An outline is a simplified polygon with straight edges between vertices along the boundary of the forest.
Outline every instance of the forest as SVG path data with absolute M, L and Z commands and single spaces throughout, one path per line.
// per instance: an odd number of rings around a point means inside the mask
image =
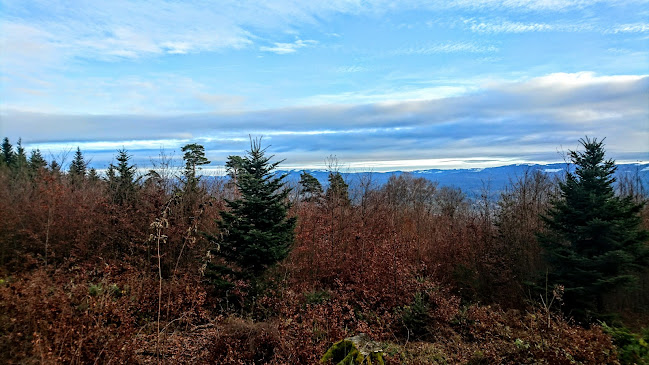
M 162 154 L 148 173 L 133 164 L 129 152 L 121 149 L 104 172 L 87 167 L 91 158 L 78 149 L 69 162 L 46 159 L 40 150 L 26 151 L 21 142 L 4 138 L 0 162 L 0 359 L 7 364 L 574 364 L 649 364 L 649 215 L 648 196 L 633 176 L 614 178 L 615 162 L 606 156 L 604 140 L 585 138 L 566 157 L 574 168 L 565 173 L 550 175 L 536 171 L 512 177 L 508 188 L 495 200 L 485 196 L 470 199 L 461 191 L 406 173 L 378 186 L 368 173 L 352 185 L 342 177 L 339 163 L 332 158 L 327 185 L 304 172 L 298 184 L 275 172 L 283 161 L 258 139 L 251 139 L 250 150 L 228 157 L 226 177 L 205 179 L 200 168 L 210 163 L 201 144 L 188 144 L 182 148 L 183 166 Z

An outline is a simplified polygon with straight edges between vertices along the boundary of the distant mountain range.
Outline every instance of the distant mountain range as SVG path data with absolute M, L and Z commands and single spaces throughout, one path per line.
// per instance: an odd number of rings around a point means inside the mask
M 531 172 L 538 171 L 549 174 L 563 174 L 568 166 L 564 162 L 546 165 L 530 164 L 521 164 L 479 169 L 431 169 L 406 172 L 401 171 L 385 172 L 356 172 L 340 172 L 351 187 L 357 186 L 363 177 L 371 177 L 372 183 L 378 186 L 385 184 L 392 175 L 398 175 L 409 173 L 416 177 L 422 177 L 429 180 L 438 182 L 439 186 L 449 186 L 459 188 L 470 197 L 478 196 L 487 187 L 492 196 L 496 196 L 506 188 L 512 181 L 521 176 L 527 171 Z M 639 179 L 644 188 L 649 190 L 649 164 L 619 164 L 616 173 L 618 177 L 627 176 Z M 318 179 L 326 189 L 329 172 L 324 170 L 304 170 Z M 299 181 L 302 170 L 280 171 L 289 175 L 287 180 L 295 182 Z

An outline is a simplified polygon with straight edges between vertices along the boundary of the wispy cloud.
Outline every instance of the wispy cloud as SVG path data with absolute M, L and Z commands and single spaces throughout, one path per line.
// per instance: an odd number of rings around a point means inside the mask
M 316 22 L 319 17 L 338 12 L 354 12 L 359 7 L 349 2 L 325 2 L 306 5 L 281 1 L 255 2 L 221 1 L 218 5 L 204 2 L 162 1 L 158 2 L 119 0 L 98 4 L 77 0 L 67 1 L 57 0 L 45 2 L 29 0 L 2 0 L 3 16 L 0 20 L 1 36 L 4 52 L 2 58 L 25 59 L 25 52 L 45 50 L 67 60 L 76 58 L 112 61 L 170 54 L 185 54 L 251 47 L 258 38 L 250 29 L 260 32 L 285 31 L 294 25 Z M 299 41 L 287 44 L 278 43 L 273 47 L 266 47 L 272 51 L 290 53 L 301 47 L 312 45 L 312 41 Z M 6 47 L 12 45 L 22 45 L 22 47 Z
M 518 33 L 541 32 L 596 32 L 606 34 L 629 33 L 644 33 L 649 32 L 649 23 L 635 23 L 615 25 L 609 25 L 599 24 L 595 22 L 591 23 L 578 22 L 576 23 L 551 23 L 529 22 L 515 22 L 504 20 L 499 22 L 487 21 L 482 21 L 474 19 L 466 19 L 462 21 L 472 32 L 497 34 L 498 33 Z
M 625 24 L 617 26 L 611 29 L 609 29 L 609 33 L 644 33 L 649 32 L 649 23 L 634 23 L 632 24 Z
M 494 9 L 507 9 L 539 12 L 589 8 L 600 5 L 611 7 L 647 4 L 649 0 L 508 0 L 465 0 L 443 1 L 406 0 L 395 6 L 392 1 L 378 0 L 361 2 L 350 0 L 297 2 L 278 0 L 259 2 L 242 2 L 234 0 L 223 0 L 216 6 L 208 2 L 159 1 L 142 1 L 116 0 L 99 4 L 80 0 L 54 0 L 45 2 L 34 0 L 2 0 L 3 16 L 0 20 L 0 40 L 4 52 L 0 60 L 0 67 L 7 69 L 15 68 L 30 73 L 36 71 L 50 71 L 47 67 L 61 67 L 73 60 L 94 60 L 115 61 L 173 54 L 187 54 L 218 51 L 228 49 L 258 48 L 262 51 L 283 54 L 295 53 L 300 48 L 314 45 L 315 39 L 258 46 L 259 39 L 273 39 L 267 33 L 288 31 L 295 26 L 321 23 L 338 14 L 384 14 L 404 10 L 443 11 L 450 9 L 465 9 L 489 12 Z M 500 22 L 480 21 L 469 25 L 473 31 L 491 33 L 515 33 L 582 29 L 582 25 L 562 25 L 543 22 Z M 425 54 L 463 52 L 482 53 L 495 51 L 497 47 L 465 43 L 448 43 L 405 50 L 406 54 Z M 647 32 L 647 23 L 640 22 L 620 25 L 609 31 L 613 33 L 630 33 Z
M 298 39 L 291 43 L 274 43 L 273 46 L 264 46 L 260 47 L 260 51 L 276 53 L 277 54 L 286 54 L 295 53 L 298 49 L 310 46 L 316 45 L 318 42 L 314 40 L 304 40 Z
M 426 55 L 448 53 L 490 53 L 499 51 L 498 47 L 491 45 L 483 45 L 470 42 L 448 42 L 437 44 L 420 46 L 398 49 L 391 52 L 391 55 Z
M 149 55 L 172 54 L 179 54 L 215 50 L 222 48 L 242 48 L 252 43 L 250 33 L 223 15 L 210 11 L 202 12 L 198 8 L 170 2 L 166 2 L 155 5 L 143 2 L 127 2 L 118 0 L 111 6 L 104 5 L 101 9 L 92 4 L 80 2 L 74 5 L 75 11 L 55 7 L 39 9 L 29 23 L 17 16 L 8 16 L 3 22 L 4 35 L 1 37 L 8 43 L 21 42 L 26 36 L 23 30 L 27 27 L 36 30 L 27 34 L 39 48 L 53 48 L 65 56 L 109 60 L 119 58 L 135 58 Z M 185 19 L 192 19 L 193 24 L 187 24 Z M 8 6 L 9 12 L 18 6 Z
M 551 31 L 557 29 L 557 27 L 546 23 L 528 23 L 512 22 L 490 23 L 480 22 L 482 23 L 471 22 L 470 29 L 475 32 L 498 33 L 517 33 L 530 32 Z
M 456 0 L 447 2 L 447 6 L 467 8 L 478 8 L 497 9 L 502 8 L 517 9 L 529 11 L 565 11 L 575 9 L 581 9 L 602 4 L 610 6 L 614 6 L 624 4 L 642 4 L 648 2 L 645 0 L 631 0 L 627 1 L 621 0 L 510 0 L 506 1 L 496 0 Z
M 67 1 L 59 0 L 44 2 L 32 0 L 3 0 L 2 39 L 9 44 L 23 44 L 42 49 L 50 48 L 70 57 L 96 58 L 103 59 L 135 58 L 150 55 L 173 54 L 183 54 L 231 48 L 251 47 L 257 36 L 251 31 L 288 30 L 292 25 L 317 23 L 334 14 L 368 14 L 387 13 L 397 10 L 442 10 L 451 8 L 468 9 L 496 9 L 503 8 L 536 11 L 559 11 L 578 8 L 586 8 L 600 4 L 615 6 L 622 4 L 646 4 L 647 0 L 622 1 L 618 0 L 505 0 L 474 0 L 434 1 L 412 0 L 402 1 L 397 8 L 391 1 L 381 0 L 362 2 L 351 0 L 297 2 L 277 0 L 258 2 L 220 1 L 218 5 L 200 2 L 164 1 L 159 2 L 118 0 L 100 4 L 78 0 Z M 515 32 L 546 29 L 549 25 L 541 23 L 484 24 L 475 25 L 476 31 L 502 31 Z M 264 46 L 262 50 L 279 53 L 292 53 L 298 48 L 309 45 L 309 41 L 299 41 L 292 43 L 278 43 L 272 46 Z M 631 24 L 618 30 L 622 32 L 646 32 L 646 24 Z M 13 48 L 3 48 L 10 50 L 9 55 L 18 51 Z
M 463 22 L 472 32 L 483 33 L 517 33 L 540 32 L 580 32 L 597 30 L 596 25 L 585 23 L 556 23 L 534 22 L 520 22 L 505 20 L 495 22 L 493 21 L 485 21 L 474 19 L 464 19 Z
M 473 86 L 453 84 L 451 85 L 445 85 L 422 87 L 421 85 L 398 88 L 391 88 L 387 87 L 383 88 L 345 92 L 334 94 L 319 94 L 305 98 L 299 103 L 306 105 L 331 104 L 344 104 L 348 105 L 374 103 L 400 103 L 405 101 L 426 100 L 441 99 L 461 95 L 477 88 Z
M 368 68 L 363 66 L 358 65 L 354 65 L 352 66 L 342 66 L 335 69 L 336 72 L 341 73 L 354 73 L 366 71 L 368 70 Z

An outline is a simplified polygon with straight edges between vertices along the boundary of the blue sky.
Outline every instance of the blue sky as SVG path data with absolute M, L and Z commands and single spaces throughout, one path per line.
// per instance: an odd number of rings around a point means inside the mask
M 288 168 L 322 167 L 330 154 L 352 169 L 382 171 L 399 169 L 481 167 L 527 162 L 553 162 L 561 160 L 560 150 L 576 149 L 580 137 L 607 137 L 607 151 L 620 162 L 649 161 L 649 0 L 588 0 L 324 1 L 74 1 L 0 0 L 0 135 L 22 140 L 27 148 L 38 148 L 56 158 L 78 145 L 99 169 L 108 164 L 118 148 L 126 147 L 140 166 L 146 166 L 164 148 L 169 155 L 187 143 L 203 143 L 214 166 L 222 165 L 228 155 L 241 154 L 249 147 L 248 135 L 261 136 Z

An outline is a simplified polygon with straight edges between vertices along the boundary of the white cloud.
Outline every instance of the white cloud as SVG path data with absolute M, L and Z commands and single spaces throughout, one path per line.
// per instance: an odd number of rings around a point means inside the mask
M 539 89 L 547 90 L 553 88 L 560 90 L 567 90 L 592 86 L 609 85 L 613 87 L 616 85 L 622 85 L 643 79 L 647 75 L 598 75 L 593 72 L 583 71 L 585 72 L 567 73 L 554 73 L 511 84 L 502 84 L 497 88 L 510 91 L 515 91 L 528 92 Z
M 365 67 L 357 65 L 352 65 L 354 66 L 342 66 L 335 69 L 335 72 L 342 73 L 354 73 L 366 71 L 369 69 Z
M 299 39 L 294 42 L 290 43 L 276 43 L 272 46 L 264 46 L 260 47 L 260 51 L 276 53 L 277 54 L 288 54 L 296 52 L 300 48 L 316 45 L 318 42 L 314 40 L 303 40 Z
M 578 23 L 547 23 L 502 21 L 498 22 L 488 21 L 484 21 L 473 19 L 466 19 L 462 22 L 467 25 L 470 30 L 477 33 L 517 33 L 540 32 L 587 32 L 591 31 L 606 34 L 629 33 L 644 33 L 649 32 L 649 23 L 635 23 L 615 25 L 609 25 L 597 24 L 596 22 L 590 23 L 576 22 Z
M 500 49 L 492 45 L 481 45 L 469 42 L 449 42 L 444 43 L 399 49 L 390 53 L 393 55 L 427 55 L 445 53 L 489 53 L 496 52 Z
M 25 39 L 37 40 L 39 48 L 50 48 L 67 57 L 109 60 L 166 54 L 182 54 L 217 50 L 225 48 L 240 48 L 250 46 L 254 37 L 245 29 L 251 24 L 264 23 L 262 18 L 258 23 L 251 19 L 252 13 L 259 11 L 258 7 L 243 7 L 241 14 L 237 13 L 239 6 L 233 1 L 224 1 L 218 4 L 162 1 L 158 2 L 117 0 L 100 4 L 81 1 L 53 1 L 45 3 L 24 0 L 10 1 L 5 2 L 1 39 L 6 44 L 26 44 Z M 10 54 L 21 51 L 16 48 L 4 48 Z
M 3 52 L 16 59 L 24 57 L 19 47 L 4 47 L 4 45 L 24 45 L 27 50 L 35 48 L 54 50 L 64 58 L 79 58 L 113 60 L 170 54 L 184 54 L 250 47 L 259 37 L 251 32 L 286 32 L 296 25 L 315 23 L 324 17 L 336 13 L 357 13 L 364 9 L 355 1 L 320 1 L 308 2 L 275 0 L 260 2 L 243 2 L 236 0 L 223 0 L 216 3 L 208 1 L 145 1 L 115 0 L 100 3 L 77 0 L 54 0 L 45 2 L 36 0 L 4 0 L 0 39 L 3 44 Z M 279 43 L 263 49 L 280 53 L 290 53 L 301 47 L 312 45 L 314 41 L 297 41 L 293 43 Z
M 649 23 L 635 23 L 631 24 L 626 24 L 620 25 L 609 30 L 610 33 L 644 33 L 649 32 Z
M 503 8 L 518 9 L 530 11 L 562 11 L 585 8 L 599 4 L 606 4 L 612 6 L 624 4 L 638 4 L 647 3 L 647 0 L 557 0 L 509 0 L 505 1 L 499 0 L 455 0 L 448 2 L 448 6 L 468 8 L 487 8 L 494 9 Z
M 384 88 L 334 94 L 321 94 L 305 98 L 299 104 L 306 105 L 337 104 L 349 104 L 382 103 L 400 103 L 405 101 L 428 100 L 447 98 L 464 94 L 471 90 L 475 90 L 475 87 L 464 85 L 442 85 L 444 86 L 424 87 L 406 87 L 398 89 Z
M 645 33 L 649 32 L 649 23 L 633 23 L 613 25 L 609 24 L 605 25 L 596 19 L 591 19 L 588 21 L 556 22 L 552 23 L 542 22 L 520 22 L 505 20 L 497 21 L 472 18 L 462 19 L 462 23 L 470 30 L 477 33 L 488 33 L 492 34 L 505 33 L 553 32 L 597 32 L 605 34 L 632 33 Z M 432 20 L 429 24 L 433 24 Z
M 471 23 L 470 29 L 475 32 L 498 33 L 518 33 L 529 32 L 550 31 L 556 29 L 556 26 L 544 23 L 531 23 L 507 22 L 508 21 L 500 23 Z

